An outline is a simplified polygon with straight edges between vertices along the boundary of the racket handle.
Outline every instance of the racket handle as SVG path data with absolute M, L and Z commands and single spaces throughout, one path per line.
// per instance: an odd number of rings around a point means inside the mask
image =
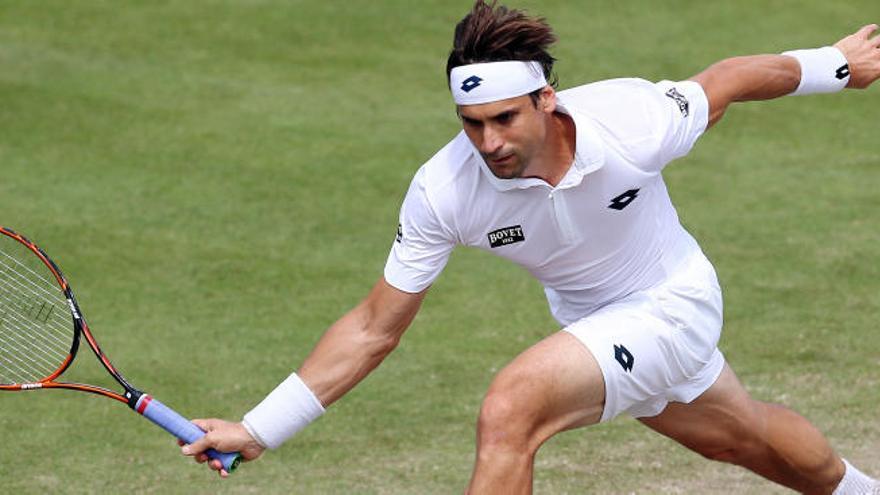
M 138 399 L 135 405 L 134 410 L 187 444 L 191 444 L 206 434 L 203 430 L 173 410 L 149 395 L 143 394 Z M 213 449 L 209 449 L 204 452 L 211 458 L 219 460 L 227 472 L 233 472 L 241 461 L 240 453 L 227 453 L 219 452 Z

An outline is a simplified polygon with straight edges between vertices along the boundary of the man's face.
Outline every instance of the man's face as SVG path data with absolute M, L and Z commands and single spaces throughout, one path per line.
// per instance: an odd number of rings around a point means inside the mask
M 464 130 L 495 176 L 502 179 L 518 178 L 536 171 L 528 170 L 534 158 L 543 148 L 547 131 L 547 119 L 552 110 L 547 111 L 548 106 L 543 93 L 536 106 L 529 94 L 522 96 L 484 104 L 459 106 L 458 111 Z

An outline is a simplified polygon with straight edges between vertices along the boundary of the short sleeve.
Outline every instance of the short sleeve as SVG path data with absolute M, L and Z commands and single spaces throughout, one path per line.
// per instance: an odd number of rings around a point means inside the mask
M 659 141 L 658 160 L 661 167 L 673 160 L 687 154 L 706 129 L 708 121 L 708 100 L 702 88 L 696 81 L 660 81 L 654 85 L 656 92 L 656 105 L 651 105 L 657 110 L 653 116 L 655 133 Z
M 444 226 L 430 202 L 424 183 L 425 176 L 422 168 L 413 179 L 400 211 L 398 232 L 388 257 L 384 272 L 385 280 L 391 285 L 405 292 L 414 293 L 420 292 L 430 286 L 443 270 L 456 243 L 451 231 Z

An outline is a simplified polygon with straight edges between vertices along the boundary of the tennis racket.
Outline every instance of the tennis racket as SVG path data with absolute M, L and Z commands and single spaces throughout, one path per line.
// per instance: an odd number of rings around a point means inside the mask
M 205 434 L 200 428 L 151 396 L 136 389 L 123 378 L 100 348 L 82 315 L 71 288 L 61 271 L 45 252 L 23 236 L 0 225 L 0 327 L 0 391 L 24 391 L 42 389 L 66 389 L 92 393 L 113 399 L 126 404 L 131 408 L 185 443 L 192 443 Z M 124 390 L 121 394 L 98 386 L 56 381 L 73 362 L 83 337 L 102 365 Z M 233 472 L 242 458 L 239 453 L 223 453 L 212 450 L 205 451 L 209 457 L 220 460 L 227 472 Z

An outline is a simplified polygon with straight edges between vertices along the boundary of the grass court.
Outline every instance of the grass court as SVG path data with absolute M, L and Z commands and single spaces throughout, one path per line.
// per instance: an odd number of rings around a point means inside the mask
M 203 0 L 184 2 L 5 0 L 0 8 L 0 222 L 31 237 L 61 264 L 102 347 L 129 380 L 187 416 L 238 419 L 299 364 L 326 327 L 360 300 L 380 274 L 396 231 L 398 208 L 414 171 L 460 129 L 443 76 L 454 24 L 470 9 L 471 1 Z M 664 174 L 681 218 L 716 265 L 726 296 L 722 350 L 754 396 L 794 407 L 820 427 L 839 451 L 870 474 L 879 475 L 880 307 L 880 158 L 877 129 L 880 89 L 740 105 Z M 298 437 L 222 481 L 180 455 L 171 437 L 110 400 L 62 391 L 0 394 L 0 493 L 432 494 L 461 493 L 470 477 L 478 405 L 493 375 L 527 346 L 556 330 L 539 285 L 522 270 L 481 252 L 459 248 L 400 346 L 375 373 Z M 878 3 L 870 0 L 697 2 L 527 0 L 512 4 L 546 16 L 561 39 L 555 51 L 561 88 L 607 78 L 685 79 L 723 57 L 826 45 L 880 18 Z M 536 494 L 784 493 L 741 469 L 706 461 L 626 418 L 609 424 L 559 435 L 542 448 L 537 459 Z M 82 352 L 67 378 L 109 385 L 91 354 Z

